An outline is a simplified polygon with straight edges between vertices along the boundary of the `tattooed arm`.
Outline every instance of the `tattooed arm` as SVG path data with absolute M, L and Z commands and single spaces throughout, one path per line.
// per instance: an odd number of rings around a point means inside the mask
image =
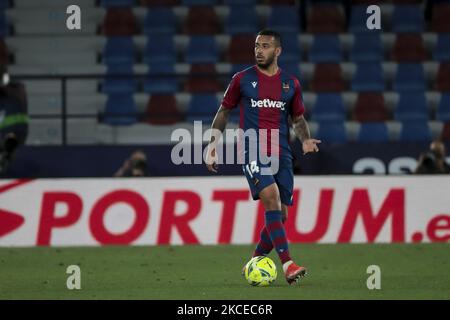
M 322 142 L 320 140 L 312 139 L 310 133 L 309 127 L 307 122 L 303 116 L 298 116 L 293 119 L 293 128 L 296 136 L 302 143 L 303 150 L 304 154 L 311 152 L 318 152 L 320 148 L 316 145 Z

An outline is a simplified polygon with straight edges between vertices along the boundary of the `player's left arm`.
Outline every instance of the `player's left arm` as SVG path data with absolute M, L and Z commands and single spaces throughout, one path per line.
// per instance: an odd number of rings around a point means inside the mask
M 303 150 L 304 154 L 311 152 L 318 152 L 319 150 L 317 145 L 321 143 L 321 140 L 311 138 L 309 126 L 306 120 L 302 114 L 293 118 L 292 120 L 294 132 L 296 136 L 302 143 Z
M 304 154 L 311 152 L 319 152 L 318 144 L 322 141 L 315 139 L 311 138 L 309 127 L 307 122 L 303 115 L 305 110 L 302 97 L 301 90 L 300 82 L 294 77 L 294 86 L 295 91 L 294 96 L 292 101 L 291 116 L 294 131 L 296 136 L 302 143 L 303 150 Z

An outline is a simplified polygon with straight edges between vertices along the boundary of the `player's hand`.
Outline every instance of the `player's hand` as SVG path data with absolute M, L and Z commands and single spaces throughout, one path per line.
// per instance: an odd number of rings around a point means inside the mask
M 206 163 L 207 169 L 211 172 L 217 173 L 218 167 L 218 159 L 216 150 L 217 149 L 208 147 L 208 148 L 205 161 Z
M 318 146 L 316 145 L 321 143 L 321 140 L 313 139 L 308 139 L 304 141 L 302 146 L 303 148 L 303 154 L 306 154 L 310 152 L 318 152 L 319 150 Z

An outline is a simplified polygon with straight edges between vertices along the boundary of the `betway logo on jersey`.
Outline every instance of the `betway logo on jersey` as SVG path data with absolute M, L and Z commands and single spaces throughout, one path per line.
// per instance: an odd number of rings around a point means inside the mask
M 259 100 L 255 100 L 251 99 L 251 105 L 252 107 L 256 107 L 263 108 L 261 107 L 268 108 L 277 108 L 282 110 L 283 112 L 285 109 L 286 102 L 280 101 L 275 101 L 265 98 L 267 99 Z

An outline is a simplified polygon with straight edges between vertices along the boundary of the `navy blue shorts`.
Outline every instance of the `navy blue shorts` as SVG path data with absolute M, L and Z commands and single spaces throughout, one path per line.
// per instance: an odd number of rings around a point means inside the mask
M 259 199 L 259 193 L 266 187 L 274 183 L 277 184 L 280 194 L 281 203 L 290 206 L 292 205 L 293 191 L 293 170 L 292 166 L 280 166 L 276 174 L 261 174 L 261 169 L 264 168 L 270 169 L 270 165 L 264 165 L 254 161 L 242 166 L 245 177 L 246 176 L 252 195 L 254 201 Z

